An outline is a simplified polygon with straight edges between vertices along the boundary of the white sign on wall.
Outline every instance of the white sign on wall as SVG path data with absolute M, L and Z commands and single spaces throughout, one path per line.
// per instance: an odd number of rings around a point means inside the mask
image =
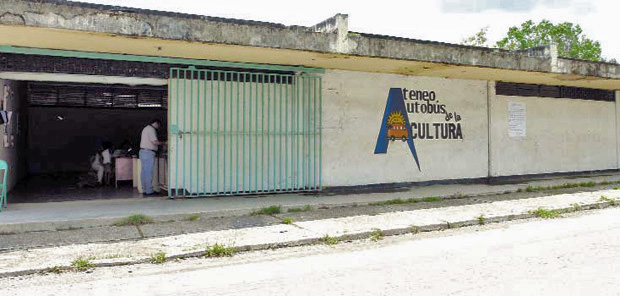
M 517 102 L 509 102 L 508 128 L 508 132 L 510 137 L 526 137 L 526 107 L 525 103 Z

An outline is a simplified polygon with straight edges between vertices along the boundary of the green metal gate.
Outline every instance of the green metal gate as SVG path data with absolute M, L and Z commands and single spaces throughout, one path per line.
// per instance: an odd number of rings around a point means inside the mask
M 190 69 L 172 68 L 169 82 L 168 123 L 169 128 L 168 175 L 169 196 L 195 196 L 228 195 L 321 190 L 321 77 L 308 74 L 277 74 L 253 72 Z

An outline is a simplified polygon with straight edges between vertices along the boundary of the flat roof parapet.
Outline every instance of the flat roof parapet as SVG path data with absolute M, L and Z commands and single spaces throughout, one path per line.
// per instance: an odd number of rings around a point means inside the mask
M 323 54 L 334 54 L 342 57 L 351 56 L 389 59 L 499 69 L 600 77 L 608 79 L 620 79 L 620 65 L 557 58 L 549 48 L 536 48 L 523 51 L 514 51 L 461 45 L 373 34 L 348 32 L 348 14 L 338 14 L 311 27 L 299 26 L 287 26 L 282 24 L 161 11 L 58 0 L 0 0 L 0 26 L 15 26 L 47 28 L 109 34 L 133 37 L 143 37 L 204 43 L 293 50 Z

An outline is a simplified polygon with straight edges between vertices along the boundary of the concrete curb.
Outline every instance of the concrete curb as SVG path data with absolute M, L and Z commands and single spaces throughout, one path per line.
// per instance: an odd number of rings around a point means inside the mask
M 112 226 L 123 217 L 108 217 L 104 218 L 100 218 L 77 220 L 73 220 L 46 222 L 14 223 L 0 224 L 0 235 L 5 234 L 15 234 L 32 232 L 55 231 L 71 230 L 89 228 Z M 180 214 L 148 215 L 155 220 L 155 223 L 165 223 L 172 220 L 177 221 L 181 221 L 189 216 L 198 215 L 207 218 L 218 218 L 244 216 L 250 215 L 254 211 L 262 209 L 262 207 L 256 207 L 243 210 L 229 210 L 213 212 L 192 212 Z M 334 208 L 362 206 L 368 205 L 368 202 L 353 202 L 351 203 L 339 203 L 317 204 L 311 205 L 316 208 L 325 208 L 329 209 Z M 478 197 L 503 193 L 504 191 L 488 192 L 472 195 L 466 195 L 469 197 Z M 445 200 L 460 199 L 452 195 L 446 196 L 437 196 Z M 294 208 L 300 206 L 294 205 L 282 206 L 282 209 Z
M 404 228 L 382 229 L 381 232 L 382 236 L 392 236 L 413 233 L 438 231 L 455 228 L 481 225 L 478 218 L 450 223 L 432 224 L 408 227 Z M 300 246 L 309 245 L 320 244 L 324 243 L 324 238 L 321 236 L 306 239 L 286 241 L 275 243 L 235 246 L 236 252 L 244 252 Z M 16 277 L 41 273 L 44 274 L 50 273 L 71 271 L 75 270 L 70 264 L 53 268 L 39 268 L 8 272 L 0 272 L 0 278 Z M 150 258 L 142 256 L 142 257 L 125 258 L 117 259 L 104 259 L 98 260 L 104 262 L 93 262 L 93 268 L 98 267 L 109 267 L 141 264 L 150 262 Z M 572 207 L 553 209 L 562 213 L 568 213 L 619 206 L 619 204 L 607 201 L 602 201 L 594 203 L 582 205 L 577 209 Z M 538 217 L 530 213 L 524 213 L 522 214 L 517 214 L 485 218 L 484 224 L 490 224 Z M 364 231 L 335 237 L 338 241 L 349 240 L 360 240 L 369 238 L 378 231 Z M 204 256 L 204 251 L 190 251 L 183 253 L 168 255 L 166 260 L 175 259 L 195 258 Z
M 71 220 L 47 222 L 12 223 L 0 224 L 0 236 L 4 234 L 16 234 L 32 232 L 57 231 L 71 230 L 111 226 L 124 217 L 104 217 L 102 218 L 93 218 L 78 220 Z M 256 207 L 240 210 L 227 210 L 212 212 L 191 212 L 179 214 L 149 215 L 157 223 L 165 223 L 171 221 L 181 221 L 190 216 L 199 215 L 205 218 L 219 218 L 245 216 L 249 215 L 254 211 L 262 209 L 262 207 Z M 366 206 L 370 203 L 366 201 L 362 202 L 336 203 L 329 203 L 313 204 L 313 208 L 322 208 L 329 209 L 347 207 Z M 508 190 L 497 190 L 474 194 L 465 194 L 468 198 L 477 197 L 482 197 L 492 195 L 505 194 Z M 444 200 L 453 200 L 463 198 L 455 194 L 436 196 Z M 299 207 L 299 205 L 282 205 L 283 209 Z M 526 184 L 518 189 L 525 189 L 528 185 Z M 381 202 L 389 199 L 378 200 L 375 202 Z M 510 193 L 516 193 L 516 190 L 511 190 Z

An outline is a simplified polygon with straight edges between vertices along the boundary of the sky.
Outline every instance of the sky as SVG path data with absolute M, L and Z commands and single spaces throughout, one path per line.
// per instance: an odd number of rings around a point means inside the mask
M 228 0 L 224 1 L 194 0 L 81 0 L 87 2 L 186 13 L 280 23 L 286 25 L 311 26 L 338 13 L 349 14 L 349 31 L 369 33 L 452 43 L 459 43 L 465 38 L 474 34 L 484 27 L 488 27 L 488 39 L 493 43 L 505 36 L 509 27 L 519 25 L 530 18 L 536 22 L 547 18 L 555 23 L 562 22 L 571 22 L 580 25 L 588 38 L 600 41 L 604 58 L 620 60 L 620 41 L 613 20 L 618 18 L 620 1 L 612 0 L 426 0 L 393 1 L 389 0 L 376 1 L 322 0 L 305 1 L 273 0 L 250 1 L 246 0 Z

